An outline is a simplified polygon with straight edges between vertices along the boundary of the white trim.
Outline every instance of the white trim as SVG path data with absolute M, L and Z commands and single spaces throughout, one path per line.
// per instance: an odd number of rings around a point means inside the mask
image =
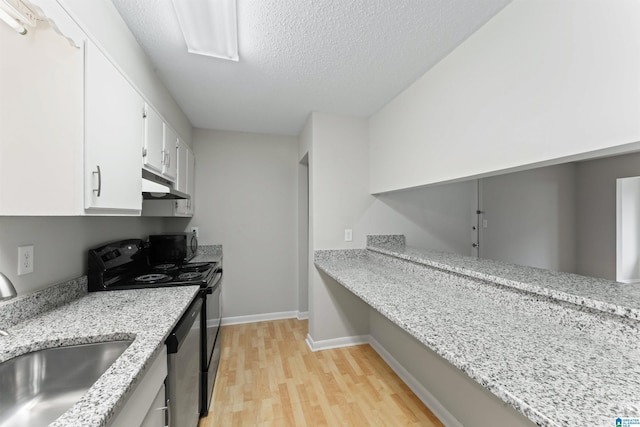
M 299 320 L 305 320 L 309 318 L 308 311 L 302 312 L 298 311 L 297 318 Z
M 458 421 L 416 378 L 410 373 L 374 338 L 369 335 L 369 344 L 378 354 L 391 368 L 398 376 L 416 395 L 446 427 L 463 427 L 463 424 Z
M 312 351 L 316 351 L 337 348 L 359 345 L 365 344 L 369 344 L 369 335 L 353 336 L 344 337 L 332 339 L 318 341 L 314 341 L 308 333 L 306 340 L 307 344 Z
M 249 323 L 261 322 L 266 321 L 288 319 L 293 318 L 297 318 L 299 312 L 295 311 L 288 311 L 286 312 L 280 312 L 251 315 L 228 317 L 222 318 L 222 325 L 231 325 Z

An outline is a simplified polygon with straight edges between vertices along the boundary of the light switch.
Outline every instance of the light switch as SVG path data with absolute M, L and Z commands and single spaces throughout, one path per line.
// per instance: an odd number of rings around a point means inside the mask
M 348 242 L 352 241 L 353 239 L 352 233 L 352 229 L 345 229 L 344 234 L 344 240 Z
M 488 226 L 488 220 L 486 219 L 484 219 L 482 220 L 483 228 L 487 228 Z

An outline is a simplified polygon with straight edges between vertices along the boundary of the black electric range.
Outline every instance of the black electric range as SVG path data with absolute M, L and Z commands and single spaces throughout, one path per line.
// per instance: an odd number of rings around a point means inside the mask
M 199 411 L 201 416 L 206 416 L 209 411 L 214 384 L 221 353 L 220 325 L 222 308 L 221 304 L 222 270 L 221 264 L 216 262 L 200 263 L 181 262 L 169 257 L 150 257 L 149 244 L 139 239 L 128 239 L 108 243 L 90 250 L 88 254 L 88 292 L 196 285 L 200 287 L 199 296 L 202 300 L 201 312 L 200 375 Z
M 102 291 L 177 286 L 197 285 L 204 289 L 208 287 L 220 269 L 218 263 L 186 263 L 164 262 L 156 264 L 151 264 L 148 257 L 147 244 L 139 239 L 127 239 L 106 244 L 97 248 L 89 250 L 88 291 Z

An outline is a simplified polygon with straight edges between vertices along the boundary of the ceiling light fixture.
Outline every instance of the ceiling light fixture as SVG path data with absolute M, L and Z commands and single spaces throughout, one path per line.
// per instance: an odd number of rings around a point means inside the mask
M 238 61 L 237 23 L 236 0 L 173 0 L 173 4 L 189 53 L 215 57 L 234 61 Z

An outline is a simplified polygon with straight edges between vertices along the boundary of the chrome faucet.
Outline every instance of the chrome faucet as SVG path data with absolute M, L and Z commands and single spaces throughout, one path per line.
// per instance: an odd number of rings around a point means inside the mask
M 11 282 L 4 274 L 0 272 L 0 301 L 7 300 L 16 297 L 17 295 L 15 288 Z M 7 336 L 8 333 L 0 329 L 0 336 Z

